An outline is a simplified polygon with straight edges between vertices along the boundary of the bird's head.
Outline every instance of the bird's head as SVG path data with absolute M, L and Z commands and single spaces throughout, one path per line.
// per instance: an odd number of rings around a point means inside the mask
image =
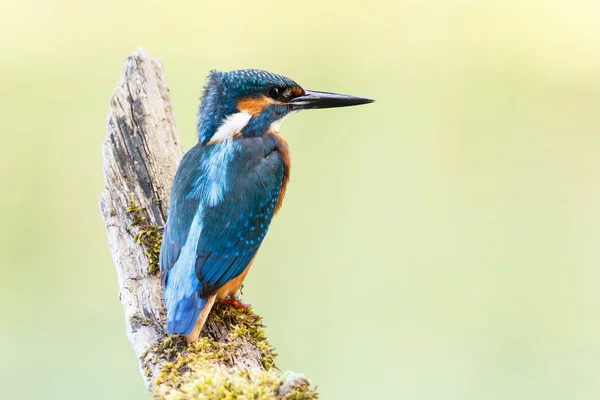
M 304 109 L 312 109 L 351 106 L 373 102 L 371 99 L 335 93 L 306 90 L 289 78 L 262 70 L 249 69 L 227 72 L 212 71 L 206 84 L 198 116 L 198 140 L 203 144 L 217 143 L 234 136 L 244 136 L 248 137 L 259 136 L 270 131 L 278 131 L 281 121 L 290 114 Z

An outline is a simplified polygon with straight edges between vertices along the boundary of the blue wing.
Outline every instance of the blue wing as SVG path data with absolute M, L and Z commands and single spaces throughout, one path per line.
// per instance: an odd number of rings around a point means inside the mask
M 186 154 L 177 172 L 171 197 L 170 212 L 163 236 L 160 258 L 160 266 L 164 281 L 164 294 L 167 311 L 167 332 L 187 335 L 191 332 L 208 296 L 215 293 L 219 287 L 242 273 L 255 255 L 267 231 L 279 197 L 284 172 L 283 161 L 277 152 L 270 152 L 266 157 L 262 148 L 256 148 L 259 144 L 219 149 L 222 144 L 214 146 L 196 146 Z

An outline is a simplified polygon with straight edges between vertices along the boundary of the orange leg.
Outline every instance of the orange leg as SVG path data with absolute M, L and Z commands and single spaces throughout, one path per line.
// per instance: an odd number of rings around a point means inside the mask
M 245 303 L 238 299 L 228 297 L 221 300 L 222 305 L 223 304 L 227 304 L 239 309 L 248 309 L 250 306 L 250 304 Z

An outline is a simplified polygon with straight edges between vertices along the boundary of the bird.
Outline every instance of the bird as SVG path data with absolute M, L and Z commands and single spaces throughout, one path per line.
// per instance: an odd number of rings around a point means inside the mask
M 337 93 L 307 90 L 285 76 L 258 69 L 245 69 L 226 72 L 211 70 L 204 88 L 197 119 L 198 143 L 185 154 L 177 170 L 173 183 L 167 219 L 164 229 L 159 258 L 159 263 L 166 313 L 166 333 L 185 335 L 188 344 L 198 341 L 201 330 L 216 300 L 238 307 L 248 307 L 240 301 L 239 290 L 253 263 L 273 217 L 282 205 L 290 175 L 290 154 L 288 144 L 279 131 L 284 118 L 303 110 L 350 106 L 371 103 L 373 99 Z

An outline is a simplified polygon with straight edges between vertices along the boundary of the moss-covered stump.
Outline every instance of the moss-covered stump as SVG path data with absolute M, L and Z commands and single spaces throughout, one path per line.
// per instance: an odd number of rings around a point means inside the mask
M 130 199 L 126 212 L 131 215 L 132 221 L 130 225 L 131 228 L 136 228 L 137 230 L 134 234 L 134 239 L 138 245 L 144 246 L 143 247 L 149 263 L 148 270 L 151 274 L 159 271 L 159 258 L 162 239 L 161 226 L 149 224 L 145 216 L 145 211 L 136 200 L 134 194 L 130 194 Z
M 230 306 L 217 304 L 213 310 L 198 342 L 187 345 L 184 336 L 176 335 L 168 336 L 144 355 L 144 365 L 162 365 L 154 377 L 154 394 L 156 398 L 172 400 L 187 399 L 316 399 L 318 395 L 305 378 L 294 374 L 282 375 L 275 366 L 276 352 L 267 340 L 261 317 L 255 314 L 249 309 L 240 310 Z M 258 357 L 252 357 L 248 357 L 249 353 L 258 353 Z M 147 368 L 144 373 L 153 374 L 152 369 Z M 243 360 L 251 360 L 249 365 Z M 223 329 L 224 325 L 232 329 Z M 261 364 L 254 363 L 257 359 Z

